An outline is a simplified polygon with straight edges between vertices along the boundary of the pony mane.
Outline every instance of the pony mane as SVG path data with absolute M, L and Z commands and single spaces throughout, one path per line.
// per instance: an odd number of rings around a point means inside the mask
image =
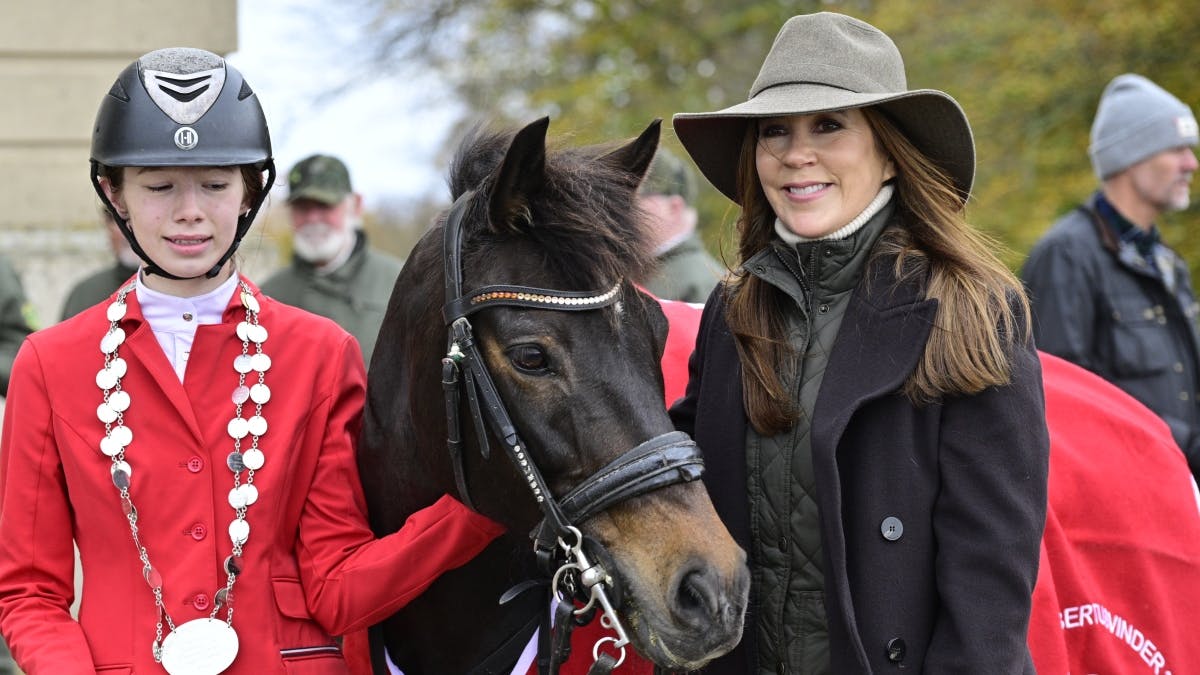
M 542 254 L 541 267 L 577 290 L 601 290 L 621 279 L 641 280 L 654 261 L 645 214 L 636 206 L 634 195 L 641 178 L 601 159 L 617 146 L 609 144 L 570 148 L 546 148 L 545 181 L 538 192 L 527 195 L 528 223 L 488 224 L 488 201 L 500 166 L 516 132 L 512 130 L 497 131 L 474 127 L 459 146 L 452 161 L 448 180 L 453 200 L 473 188 L 477 195 L 469 206 L 464 225 L 464 256 L 476 254 L 490 245 L 506 239 L 525 238 Z

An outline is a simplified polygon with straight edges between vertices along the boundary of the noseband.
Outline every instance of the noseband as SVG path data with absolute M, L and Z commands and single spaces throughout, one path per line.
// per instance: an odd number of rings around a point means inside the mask
M 473 192 L 462 194 L 450 209 L 444 228 L 444 250 L 446 302 L 443 313 L 448 329 L 448 352 L 442 361 L 449 450 L 460 498 L 474 509 L 466 484 L 460 411 L 461 393 L 465 390 L 481 452 L 486 459 L 490 454 L 487 430 L 503 443 L 506 453 L 530 489 L 544 517 L 531 534 L 540 569 L 554 580 L 553 587 L 562 607 L 572 607 L 576 597 L 586 605 L 574 613 L 578 616 L 597 607 L 602 608 L 602 622 L 617 633 L 618 638 L 604 638 L 595 645 L 593 671 L 606 660 L 614 668 L 624 660 L 627 637 L 604 588 L 615 588 L 613 577 L 588 559 L 583 549 L 583 536 L 575 525 L 619 502 L 674 484 L 693 481 L 702 476 L 703 460 L 695 443 L 683 432 L 671 432 L 651 438 L 623 454 L 562 496 L 555 498 L 518 433 L 480 353 L 468 317 L 485 308 L 503 306 L 577 312 L 598 310 L 616 303 L 621 296 L 622 280 L 606 290 L 594 292 L 573 292 L 509 285 L 488 285 L 465 294 L 462 290 L 462 224 Z M 606 640 L 621 654 L 619 660 L 598 650 Z M 548 672 L 558 672 L 552 664 Z

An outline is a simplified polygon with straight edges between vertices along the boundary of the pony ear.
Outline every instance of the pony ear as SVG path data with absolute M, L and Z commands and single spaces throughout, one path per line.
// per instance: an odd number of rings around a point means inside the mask
M 527 224 L 531 219 L 527 199 L 541 189 L 545 181 L 545 142 L 549 121 L 549 117 L 543 117 L 528 125 L 516 133 L 500 165 L 497 177 L 492 186 L 489 198 L 489 219 L 494 230 L 517 229 L 522 221 Z
M 636 177 L 639 183 L 645 175 L 655 155 L 659 143 L 662 119 L 657 117 L 650 124 L 637 138 L 610 152 L 601 157 L 602 161 L 608 162 L 616 168 L 624 171 Z

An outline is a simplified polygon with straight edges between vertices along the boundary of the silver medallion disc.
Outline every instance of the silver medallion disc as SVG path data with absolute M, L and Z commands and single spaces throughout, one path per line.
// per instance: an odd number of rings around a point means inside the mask
M 249 330 L 251 326 L 248 322 L 242 321 L 237 325 L 235 330 L 236 334 L 241 341 L 245 342 L 249 342 Z
M 231 507 L 235 509 L 239 509 L 247 506 L 245 499 L 245 494 L 241 491 L 240 486 L 231 489 L 228 495 L 228 500 Z
M 251 294 L 244 291 L 240 295 L 243 306 L 251 311 L 256 312 L 260 311 L 260 307 L 256 298 Z
M 122 425 L 111 428 L 109 435 L 121 448 L 128 446 L 132 441 L 132 431 L 130 428 Z
M 270 369 L 271 365 L 271 358 L 265 353 L 258 353 L 251 356 L 251 366 L 253 370 L 262 373 Z
M 116 411 L 111 408 L 107 403 L 101 403 L 97 409 L 97 416 L 100 421 L 105 424 L 109 424 L 116 420 L 118 415 Z
M 115 456 L 122 450 L 124 446 L 120 445 L 115 439 L 110 436 L 106 436 L 100 440 L 99 447 L 101 452 L 105 455 L 109 457 Z
M 118 357 L 109 362 L 108 369 L 114 372 L 118 378 L 124 377 L 126 375 L 128 367 L 127 363 L 122 357 Z
M 247 354 L 241 354 L 235 357 L 234 366 L 235 371 L 241 374 L 245 374 L 250 372 L 252 368 L 252 357 Z
M 123 412 L 129 408 L 131 400 L 129 394 L 122 390 L 112 392 L 109 397 L 108 402 L 109 407 L 118 412 Z
M 113 389 L 119 379 L 116 373 L 108 368 L 103 368 L 97 372 L 96 383 L 99 388 L 103 390 Z
M 239 646 L 238 636 L 232 627 L 223 621 L 210 618 L 201 618 L 186 622 L 167 635 L 162 644 L 162 666 L 171 675 L 217 675 L 227 669 L 236 658 Z
M 250 388 L 244 385 L 240 385 L 234 389 L 232 396 L 232 400 L 236 405 L 240 405 L 246 402 L 250 396 Z
M 252 484 L 243 484 L 230 490 L 228 499 L 230 504 L 234 509 L 238 509 L 252 505 L 257 501 L 258 495 L 258 489 Z
M 258 404 L 265 404 L 270 398 L 271 393 L 268 386 L 262 383 L 253 385 L 250 389 L 250 396 L 251 400 Z
M 260 324 L 253 324 L 248 331 L 248 335 L 251 341 L 260 344 L 265 342 L 268 336 L 268 332 L 266 328 Z
M 248 430 L 250 434 L 257 436 L 262 436 L 266 433 L 268 426 L 265 418 L 259 415 L 255 415 L 247 419 Z
M 261 469 L 265 462 L 265 457 L 262 451 L 256 448 L 253 448 L 246 451 L 243 455 L 243 461 L 246 468 L 255 471 Z
M 117 347 L 124 342 L 125 336 L 124 330 L 118 327 L 105 334 L 101 341 L 100 345 L 101 351 L 105 354 L 110 354 L 116 351 Z
M 127 306 L 124 302 L 114 302 L 107 307 L 106 316 L 109 321 L 118 321 L 126 316 Z
M 257 501 L 259 493 L 257 488 L 252 484 L 243 484 L 236 489 L 242 492 L 242 499 L 247 507 L 253 504 Z
M 248 423 L 244 418 L 236 417 L 231 419 L 227 426 L 228 434 L 235 439 L 240 439 L 245 437 L 248 432 Z
M 237 544 L 244 544 L 248 538 L 250 527 L 247 521 L 240 519 L 235 519 L 230 524 L 228 528 L 232 543 Z

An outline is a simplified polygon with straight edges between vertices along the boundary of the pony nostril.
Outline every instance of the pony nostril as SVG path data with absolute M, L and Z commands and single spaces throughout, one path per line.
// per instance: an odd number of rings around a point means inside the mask
M 681 578 L 676 590 L 673 610 L 677 617 L 683 622 L 696 627 L 708 627 L 718 616 L 721 603 L 719 597 L 718 584 L 714 574 L 707 570 L 701 569 L 687 572 Z

